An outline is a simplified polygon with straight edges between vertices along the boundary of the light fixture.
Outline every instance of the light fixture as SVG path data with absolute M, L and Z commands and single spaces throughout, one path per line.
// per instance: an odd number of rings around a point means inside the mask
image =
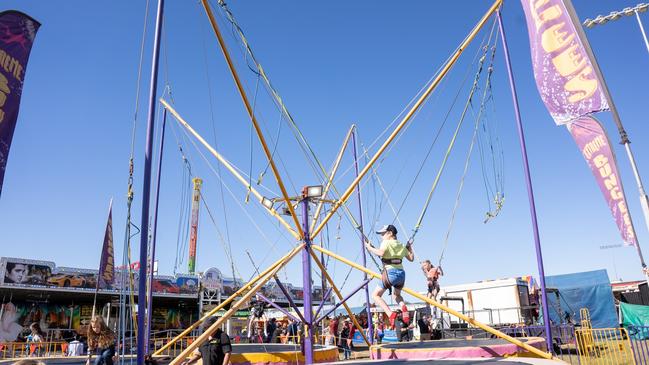
M 271 200 L 265 197 L 262 197 L 261 204 L 265 207 L 270 210 L 272 210 L 274 202 Z
M 324 190 L 322 185 L 317 185 L 315 186 L 308 186 L 304 189 L 306 190 L 305 194 L 307 198 L 321 198 L 323 194 L 323 190 Z

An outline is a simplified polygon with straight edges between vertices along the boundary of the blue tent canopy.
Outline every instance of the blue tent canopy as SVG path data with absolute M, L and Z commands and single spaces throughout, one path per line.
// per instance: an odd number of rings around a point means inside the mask
M 581 321 L 580 308 L 588 308 L 590 313 L 593 328 L 610 328 L 618 326 L 618 320 L 612 291 L 608 275 L 606 270 L 597 270 L 585 272 L 552 276 L 546 276 L 546 288 L 558 288 L 560 298 L 548 291 L 549 310 L 551 321 L 557 324 L 564 322 L 567 314 L 571 319 L 575 324 Z M 559 318 L 562 311 L 565 318 Z

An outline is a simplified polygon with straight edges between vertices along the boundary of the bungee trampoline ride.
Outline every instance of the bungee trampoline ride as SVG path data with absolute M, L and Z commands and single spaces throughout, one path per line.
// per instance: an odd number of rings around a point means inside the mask
M 159 162 L 161 163 L 166 118 L 174 119 L 182 141 L 189 140 L 198 151 L 200 145 L 216 158 L 220 167 L 229 172 L 246 191 L 246 202 L 258 203 L 291 242 L 291 249 L 263 271 L 255 266 L 256 275 L 214 306 L 180 334 L 159 348 L 149 348 L 150 317 L 137 315 L 137 350 L 126 354 L 124 326 L 117 346 L 121 361 L 137 356 L 137 364 L 144 364 L 144 356 L 150 353 L 159 364 L 181 365 L 239 310 L 248 307 L 266 284 L 273 281 L 281 288 L 303 327 L 300 344 L 232 344 L 231 365 L 275 365 L 332 363 L 338 360 L 338 347 L 317 345 L 315 329 L 339 306 L 343 307 L 368 349 L 370 360 L 343 362 L 352 365 L 370 362 L 383 365 L 401 365 L 433 362 L 437 364 L 550 364 L 559 361 L 552 353 L 552 337 L 550 323 L 545 323 L 545 337 L 513 337 L 406 286 L 397 289 L 419 301 L 458 318 L 473 328 L 479 328 L 492 337 L 487 339 L 460 338 L 415 342 L 375 344 L 369 289 L 370 281 L 382 281 L 382 266 L 372 257 L 376 270 L 369 269 L 364 243 L 370 241 L 364 231 L 374 231 L 364 226 L 361 190 L 370 178 L 380 186 L 402 232 L 409 232 L 400 221 L 399 215 L 439 136 L 438 131 L 403 201 L 396 209 L 376 172 L 378 167 L 467 48 L 482 31 L 490 28 L 479 47 L 466 75 L 474 71 L 473 83 L 442 161 L 408 241 L 411 246 L 421 227 L 465 118 L 472 114 L 474 122 L 469 146 L 451 217 L 437 264 L 441 267 L 474 148 L 479 149 L 489 204 L 485 222 L 497 217 L 504 203 L 503 165 L 491 125 L 486 122 L 487 106 L 492 101 L 491 84 L 495 54 L 500 36 L 515 105 L 530 194 L 529 174 L 512 73 L 501 14 L 502 0 L 496 0 L 445 62 L 405 108 L 375 141 L 358 155 L 357 127 L 352 124 L 330 172 L 325 169 L 302 134 L 254 55 L 232 13 L 222 0 L 217 2 L 232 27 L 232 33 L 240 42 L 250 69 L 267 89 L 281 116 L 292 128 L 295 136 L 323 184 L 305 187 L 296 195 L 289 194 L 277 163 L 276 145 L 271 148 L 265 137 L 256 112 L 256 89 L 254 98 L 249 98 L 245 85 L 236 68 L 208 0 L 201 2 L 251 124 L 251 137 L 257 136 L 268 164 L 256 183 L 252 184 L 252 167 L 247 175 L 213 146 L 182 116 L 167 87 L 159 100 L 155 92 L 164 0 L 159 0 L 152 70 L 152 86 L 149 113 L 148 137 L 153 137 L 156 104 L 160 109 L 163 121 Z M 361 252 L 356 259 L 350 259 L 320 242 L 334 217 L 347 219 L 361 243 Z M 292 301 L 278 276 L 297 255 L 301 259 L 304 296 L 302 309 Z M 335 283 L 328 261 L 342 263 L 362 274 L 363 280 L 358 288 L 343 296 L 342 286 Z M 155 217 L 150 231 L 148 210 L 151 180 L 151 158 L 145 161 L 145 196 L 143 202 L 141 231 L 152 232 L 152 263 L 155 255 Z M 344 153 L 350 144 L 353 148 L 353 179 L 344 189 L 338 190 L 334 183 Z M 365 330 L 346 302 L 360 290 L 364 291 L 368 324 Z M 531 197 L 537 254 L 543 297 L 543 318 L 549 318 L 535 214 Z M 312 296 L 313 272 L 320 272 L 322 283 L 321 305 L 316 309 Z M 263 175 L 270 169 L 279 192 L 276 197 L 268 198 L 260 191 L 274 192 L 262 185 Z M 142 234 L 140 251 L 142 268 L 146 273 L 149 234 Z M 85 358 L 47 358 L 47 364 L 85 364 Z M 358 214 L 354 215 L 347 204 L 353 194 L 358 197 Z M 139 313 L 151 312 L 151 300 L 137 302 Z M 333 309 L 322 310 L 324 302 L 333 295 L 339 300 Z M 140 278 L 139 298 L 146 297 L 143 274 Z M 236 275 L 230 247 L 227 253 L 236 283 Z M 196 336 L 198 329 L 206 320 L 215 319 Z M 147 138 L 147 154 L 150 155 L 153 138 Z M 491 170 L 485 172 L 485 161 L 491 161 Z M 539 22 L 548 14 L 534 14 Z M 447 113 L 439 131 L 449 118 Z M 130 202 L 127 227 L 130 227 Z M 364 166 L 358 163 L 365 158 Z

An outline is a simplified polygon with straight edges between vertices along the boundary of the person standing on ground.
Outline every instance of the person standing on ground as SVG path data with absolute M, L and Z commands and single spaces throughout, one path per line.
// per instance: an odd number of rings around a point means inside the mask
M 207 341 L 200 345 L 198 349 L 193 353 L 192 357 L 184 361 L 181 365 L 190 365 L 202 358 L 202 365 L 229 365 L 230 357 L 232 350 L 232 346 L 228 334 L 218 328 L 213 334 L 209 336 Z M 210 317 L 204 324 L 202 328 L 203 333 L 215 323 L 217 319 L 214 317 Z
M 394 327 L 396 318 L 398 314 L 396 311 L 392 311 L 382 297 L 385 291 L 394 287 L 393 294 L 394 300 L 400 305 L 403 320 L 406 324 L 409 323 L 409 314 L 403 298 L 401 295 L 401 290 L 405 283 L 405 272 L 402 263 L 404 257 L 410 261 L 414 261 L 414 253 L 410 242 L 406 245 L 401 244 L 397 239 L 397 229 L 392 225 L 385 225 L 376 233 L 382 236 L 381 246 L 378 248 L 374 247 L 370 242 L 366 240 L 365 245 L 368 251 L 381 257 L 384 266 L 382 272 L 382 282 L 375 290 L 372 295 L 375 303 L 381 307 L 389 317 L 391 327 Z
M 327 343 L 329 345 L 335 345 L 337 341 L 339 324 L 339 319 L 336 315 L 330 322 L 329 327 L 329 336 L 330 336 Z
M 340 346 L 343 350 L 343 354 L 344 360 L 348 360 L 351 356 L 350 343 L 349 339 L 351 331 L 350 321 L 346 318 L 343 323 L 343 327 L 340 334 L 340 338 L 339 342 Z
M 251 337 L 251 343 L 264 343 L 264 336 L 263 331 L 261 328 L 257 328 L 256 330 L 256 334 L 255 335 Z
M 29 356 L 39 356 L 41 349 L 39 343 L 45 342 L 45 335 L 42 330 L 38 322 L 33 322 L 30 326 L 30 333 L 27 337 L 27 348 Z
M 423 315 L 419 318 L 418 322 L 418 326 L 420 331 L 420 340 L 423 341 L 430 340 L 431 338 L 431 330 L 427 315 Z
M 88 358 L 86 364 L 89 365 L 92 357 L 92 353 L 94 350 L 97 354 L 93 365 L 113 365 L 114 363 L 113 357 L 115 356 L 115 334 L 106 324 L 101 316 L 96 316 L 91 319 L 87 335 L 89 349 L 88 352 Z
M 83 343 L 78 339 L 80 339 L 78 334 L 75 334 L 73 339 L 68 345 L 66 356 L 82 356 L 83 352 Z
M 275 333 L 276 327 L 276 320 L 275 318 L 271 318 L 266 325 L 266 335 L 267 333 L 266 343 L 272 343 L 273 341 L 273 337 Z

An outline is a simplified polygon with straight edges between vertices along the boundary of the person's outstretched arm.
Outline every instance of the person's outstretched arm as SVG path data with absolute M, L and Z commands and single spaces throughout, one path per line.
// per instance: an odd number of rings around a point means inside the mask
M 407 251 L 408 249 L 408 253 L 406 256 L 407 259 L 411 262 L 413 262 L 415 258 L 414 252 L 411 244 L 407 244 L 409 245 L 406 245 Z
M 374 254 L 382 257 L 384 255 L 385 251 L 384 249 L 374 247 L 369 241 L 365 241 L 365 246 L 367 249 L 369 251 Z

